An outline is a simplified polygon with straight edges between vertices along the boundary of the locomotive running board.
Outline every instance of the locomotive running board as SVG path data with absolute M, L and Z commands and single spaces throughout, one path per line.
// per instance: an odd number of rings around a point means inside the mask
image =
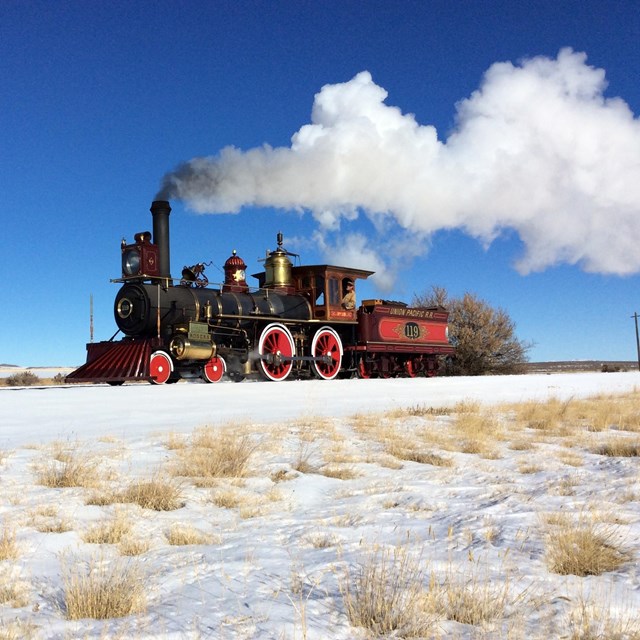
M 140 340 L 138 341 L 121 341 L 115 342 L 107 341 L 87 344 L 87 362 L 66 377 L 64 382 L 77 383 L 106 383 L 116 385 L 128 381 L 151 381 L 149 366 L 153 340 Z

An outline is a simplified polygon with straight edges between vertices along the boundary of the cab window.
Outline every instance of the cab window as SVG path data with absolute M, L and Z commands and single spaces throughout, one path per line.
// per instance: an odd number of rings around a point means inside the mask
M 315 282 L 316 290 L 316 298 L 315 302 L 317 306 L 323 306 L 325 302 L 324 297 L 324 289 L 325 281 L 322 276 L 316 276 Z
M 341 301 L 340 286 L 339 280 L 335 278 L 329 278 L 329 305 L 340 305 Z

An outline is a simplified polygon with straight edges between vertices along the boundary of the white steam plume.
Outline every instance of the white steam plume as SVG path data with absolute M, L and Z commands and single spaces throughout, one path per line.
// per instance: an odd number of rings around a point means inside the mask
M 347 83 L 324 86 L 314 99 L 311 122 L 293 135 L 291 147 L 275 148 L 265 146 L 244 151 L 228 146 L 215 157 L 195 158 L 166 176 L 159 197 L 181 199 L 198 212 L 235 212 L 247 205 L 311 211 L 321 231 L 338 229 L 342 218 L 353 219 L 363 210 L 380 230 L 391 221 L 422 241 L 439 229 L 458 228 L 488 244 L 504 229 L 514 229 L 527 248 L 516 266 L 522 274 L 560 263 L 578 264 L 587 271 L 628 275 L 640 270 L 640 124 L 622 98 L 604 98 L 605 71 L 586 65 L 586 55 L 563 48 L 555 59 L 537 57 L 518 64 L 496 63 L 486 72 L 479 89 L 457 105 L 456 128 L 444 143 L 438 139 L 435 127 L 417 124 L 414 116 L 384 103 L 388 93 L 374 83 L 369 72 L 361 72 Z M 366 253 L 363 239 L 358 238 L 360 255 Z

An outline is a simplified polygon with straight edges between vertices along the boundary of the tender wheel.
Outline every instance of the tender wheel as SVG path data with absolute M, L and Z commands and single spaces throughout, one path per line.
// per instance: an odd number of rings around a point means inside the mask
M 205 363 L 203 367 L 202 378 L 209 383 L 216 383 L 220 381 L 226 370 L 226 364 L 223 358 L 214 356 Z
M 410 378 L 414 378 L 417 376 L 417 372 L 414 366 L 414 365 L 413 361 L 409 359 L 405 363 L 404 367 L 406 375 Z
M 258 351 L 260 358 L 258 361 L 258 369 L 265 379 L 276 381 L 281 381 L 287 378 L 291 371 L 293 365 L 292 361 L 284 358 L 289 358 L 295 356 L 295 347 L 293 339 L 288 329 L 283 325 L 274 323 L 267 326 L 263 331 L 258 344 Z
M 173 364 L 168 354 L 163 351 L 155 351 L 150 358 L 150 375 L 152 378 L 152 384 L 164 384 L 168 382 L 173 372 Z
M 312 370 L 316 377 L 327 380 L 331 380 L 337 376 L 340 370 L 342 362 L 343 348 L 340 338 L 334 330 L 328 327 L 323 327 L 317 331 L 313 339 L 311 347 L 311 356 L 316 357 L 330 356 L 331 362 L 317 361 L 312 361 Z
M 371 371 L 370 367 L 366 362 L 364 357 L 361 357 L 358 363 L 357 376 L 362 379 L 369 379 L 371 376 Z

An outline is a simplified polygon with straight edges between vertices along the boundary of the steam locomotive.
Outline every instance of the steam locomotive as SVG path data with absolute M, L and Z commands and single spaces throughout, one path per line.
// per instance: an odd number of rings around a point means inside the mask
M 290 258 L 297 256 L 284 249 L 282 235 L 278 234 L 276 249 L 267 253 L 263 271 L 254 275 L 259 285 L 251 289 L 246 280 L 246 264 L 234 251 L 224 265 L 224 281 L 219 288 L 210 287 L 202 263 L 184 268 L 179 282 L 170 276 L 169 226 L 170 204 L 166 201 L 152 202 L 153 235 L 147 231 L 135 234 L 133 243 L 121 242 L 122 276 L 116 282 L 123 284 L 115 297 L 114 316 L 122 339 L 87 344 L 87 362 L 67 377 L 68 382 L 104 382 L 113 385 L 143 380 L 156 384 L 173 383 L 182 378 L 200 378 L 207 382 L 219 382 L 225 375 L 235 382 L 256 374 L 269 381 L 282 381 L 290 377 L 316 377 L 327 381 L 339 376 L 378 377 L 436 375 L 440 359 L 455 352 L 448 340 L 447 311 L 441 307 L 413 308 L 403 303 L 369 299 L 356 308 L 354 297 L 345 295 L 350 286 L 374 274 L 370 271 L 331 265 L 294 266 Z

